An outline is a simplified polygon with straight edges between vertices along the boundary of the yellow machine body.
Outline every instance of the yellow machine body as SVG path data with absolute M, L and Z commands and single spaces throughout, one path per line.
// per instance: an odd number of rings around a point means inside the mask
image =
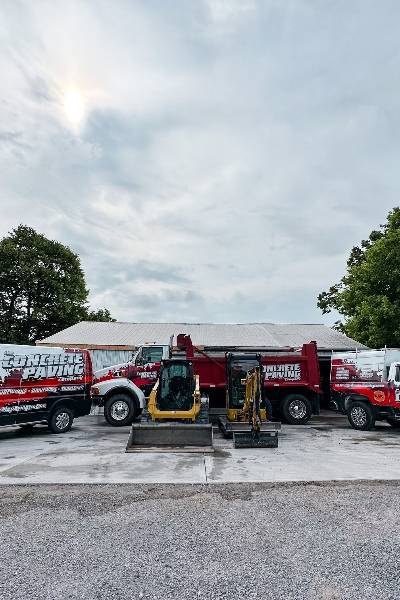
M 267 414 L 266 408 L 260 408 L 262 397 L 262 380 L 259 367 L 256 367 L 247 373 L 245 380 L 242 380 L 243 385 L 245 385 L 245 391 L 244 402 L 242 406 L 238 408 L 232 408 L 229 401 L 229 393 L 227 389 L 227 420 L 233 422 L 244 422 L 251 423 L 255 430 L 259 429 L 259 422 L 270 420 Z
M 152 421 L 165 420 L 185 420 L 195 422 L 200 413 L 201 407 L 201 401 L 199 381 L 199 376 L 194 374 L 194 390 L 192 394 L 193 400 L 190 410 L 182 410 L 178 409 L 174 410 L 161 410 L 158 406 L 158 402 L 157 402 L 160 380 L 157 380 L 150 394 L 147 409 L 150 417 Z
M 219 429 L 226 438 L 233 438 L 235 448 L 276 448 L 278 444 L 278 433 L 281 424 L 271 421 L 272 411 L 271 406 L 264 394 L 264 384 L 263 367 L 260 354 L 244 355 L 227 353 L 227 378 L 226 415 L 219 417 L 218 421 Z
M 152 390 L 148 401 L 147 414 L 142 421 L 133 423 L 125 452 L 151 451 L 160 452 L 213 452 L 213 429 L 208 417 L 208 402 L 201 402 L 199 376 L 194 374 L 193 365 L 191 361 L 176 359 L 169 359 L 162 362 L 158 380 Z

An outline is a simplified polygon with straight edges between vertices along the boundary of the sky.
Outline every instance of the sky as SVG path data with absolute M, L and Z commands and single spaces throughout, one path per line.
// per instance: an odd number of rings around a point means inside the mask
M 350 249 L 384 221 L 390 209 L 399 204 L 400 90 L 399 2 L 395 0 L 137 0 L 27 0 L 0 0 L 0 238 L 21 223 L 67 245 L 81 256 L 93 308 L 107 307 L 121 321 L 334 323 L 338 315 L 323 315 L 316 305 L 317 295 L 342 277 Z

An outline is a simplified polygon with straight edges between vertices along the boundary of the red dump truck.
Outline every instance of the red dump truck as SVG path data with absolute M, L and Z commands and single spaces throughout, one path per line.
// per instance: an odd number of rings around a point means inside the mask
M 331 365 L 331 397 L 333 408 L 347 415 L 350 423 L 353 428 L 361 430 L 369 430 L 373 428 L 376 420 L 386 420 L 393 428 L 400 428 L 400 349 L 382 349 L 340 353 L 333 353 Z
M 274 415 L 289 424 L 302 424 L 307 422 L 313 414 L 318 414 L 321 392 L 319 367 L 316 344 L 312 342 L 305 344 L 299 349 L 288 348 L 283 351 L 270 351 L 260 348 L 211 348 L 194 346 L 189 335 L 179 334 L 175 345 L 147 345 L 141 346 L 131 362 L 106 368 L 95 372 L 92 393 L 93 402 L 104 407 L 105 418 L 112 425 L 116 426 L 129 424 L 141 413 L 143 406 L 143 394 L 148 395 L 158 377 L 161 360 L 177 356 L 181 356 L 193 362 L 195 374 L 199 375 L 201 394 L 208 396 L 211 410 L 223 409 L 225 405 L 226 379 L 226 351 L 260 352 L 265 373 L 265 381 L 266 393 L 274 409 Z

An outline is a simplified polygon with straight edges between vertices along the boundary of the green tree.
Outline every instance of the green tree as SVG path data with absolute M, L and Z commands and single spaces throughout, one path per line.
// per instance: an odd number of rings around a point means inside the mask
M 79 257 L 67 247 L 58 242 L 47 239 L 44 235 L 39 234 L 32 228 L 21 225 L 0 241 L 0 343 L 31 343 L 55 333 L 82 320 L 93 320 L 108 321 L 113 320 L 108 310 L 90 311 L 87 300 L 88 292 Z
M 85 319 L 86 321 L 109 322 L 114 322 L 117 320 L 113 318 L 112 317 L 108 309 L 104 308 L 96 311 L 91 310 L 86 312 Z
M 371 232 L 367 240 L 363 240 L 360 245 L 353 248 L 348 259 L 346 273 L 340 281 L 318 296 L 318 305 L 324 314 L 336 309 L 345 319 L 336 323 L 336 327 L 351 337 L 371 347 L 400 346 L 400 208 L 396 207 L 389 213 L 386 224 L 380 226 L 379 230 Z

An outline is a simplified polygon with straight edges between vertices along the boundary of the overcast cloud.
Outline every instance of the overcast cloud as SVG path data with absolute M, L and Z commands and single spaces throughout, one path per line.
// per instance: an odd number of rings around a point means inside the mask
M 385 220 L 388 210 L 399 204 L 400 92 L 400 4 L 395 0 L 198 0 L 36 1 L 0 0 L 0 237 L 22 222 L 79 252 L 91 292 L 92 307 L 108 307 L 116 318 L 129 321 L 302 322 L 333 322 L 336 317 L 323 317 L 316 306 L 316 295 L 342 276 L 349 249 Z

